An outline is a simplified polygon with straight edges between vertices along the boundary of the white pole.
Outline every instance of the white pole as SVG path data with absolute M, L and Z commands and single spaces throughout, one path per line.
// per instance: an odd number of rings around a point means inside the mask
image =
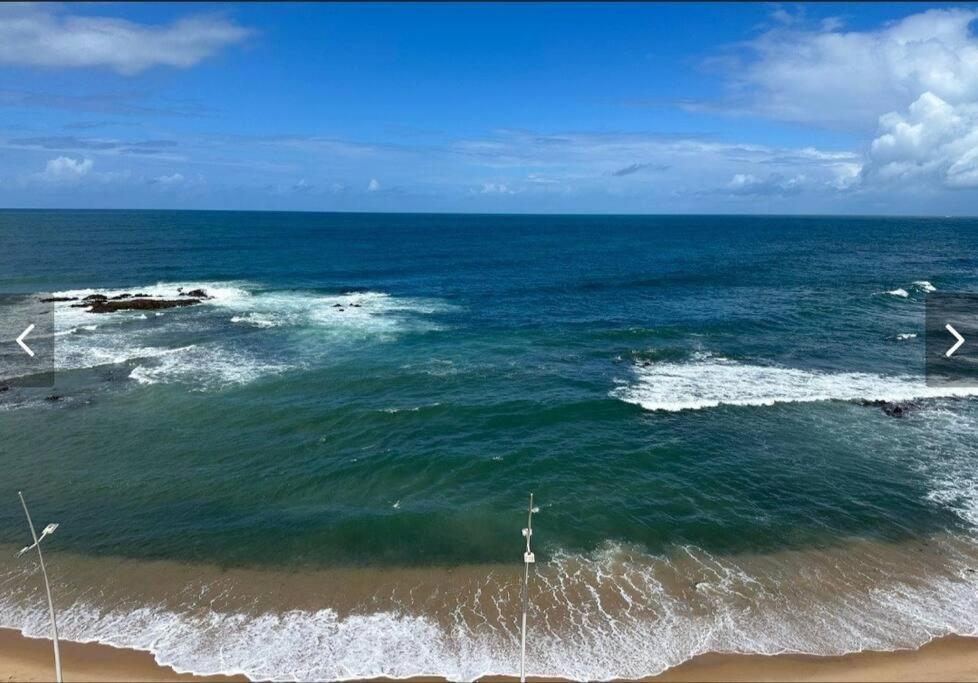
M 528 596 L 529 567 L 535 560 L 530 544 L 532 533 L 533 495 L 532 491 L 529 495 L 528 516 L 528 524 L 527 528 L 523 529 L 523 534 L 526 539 L 526 546 L 524 556 L 524 574 L 522 592 L 521 643 L 520 676 L 520 682 L 525 683 L 525 666 Z
M 25 501 L 22 492 L 18 491 L 18 495 L 22 504 L 30 529 L 35 547 L 37 551 L 46 589 L 52 633 L 57 683 L 62 683 L 62 671 L 60 657 L 58 634 L 55 613 L 50 586 L 44 562 L 39 540 Z

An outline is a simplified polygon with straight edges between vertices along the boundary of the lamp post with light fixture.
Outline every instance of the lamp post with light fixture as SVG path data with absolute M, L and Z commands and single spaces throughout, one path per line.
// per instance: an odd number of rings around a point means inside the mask
M 535 557 L 530 546 L 532 534 L 532 515 L 539 510 L 533 506 L 533 496 L 532 491 L 529 495 L 528 516 L 528 526 L 521 531 L 526 541 L 524 556 L 524 574 L 522 588 L 521 642 L 520 675 L 520 682 L 525 683 L 525 664 L 528 598 L 530 565 L 535 563 Z
M 53 643 L 57 683 L 62 683 L 62 674 L 56 618 L 51 591 L 41 548 L 41 540 L 54 533 L 58 527 L 57 523 L 48 524 L 42 531 L 40 537 L 38 537 L 25 501 L 21 491 L 17 491 L 27 519 L 33 540 L 33 544 L 22 549 L 18 552 L 18 557 L 36 548 L 45 585 L 49 610 Z

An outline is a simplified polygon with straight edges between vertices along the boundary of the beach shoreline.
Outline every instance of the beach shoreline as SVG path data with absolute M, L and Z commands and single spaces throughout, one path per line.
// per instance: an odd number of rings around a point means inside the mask
M 770 655 L 710 653 L 698 656 L 657 676 L 643 678 L 642 681 L 683 682 L 692 681 L 978 681 L 978 637 L 946 636 L 931 641 L 918 649 L 883 652 L 863 652 L 837 656 L 823 656 L 788 654 Z M 200 676 L 178 673 L 169 667 L 160 665 L 149 652 L 115 647 L 103 644 L 62 641 L 61 647 L 65 681 L 82 680 L 102 683 L 164 681 L 202 681 L 212 683 L 249 681 L 243 676 Z M 46 682 L 54 678 L 50 639 L 25 637 L 18 630 L 2 628 L 0 632 L 0 681 Z M 497 683 L 517 680 L 506 676 L 488 676 L 479 679 L 485 683 Z M 445 680 L 438 677 L 418 677 L 403 679 L 415 682 Z

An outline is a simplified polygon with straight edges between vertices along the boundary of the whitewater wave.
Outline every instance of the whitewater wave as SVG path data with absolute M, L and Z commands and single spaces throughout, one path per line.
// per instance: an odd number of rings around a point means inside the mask
M 233 323 L 265 328 L 289 326 L 314 326 L 339 328 L 349 330 L 359 329 L 366 333 L 396 331 L 401 328 L 410 328 L 409 320 L 452 310 L 451 306 L 437 300 L 412 297 L 396 297 L 384 292 L 362 291 L 333 294 L 324 294 L 306 290 L 264 290 L 256 284 L 240 281 L 189 281 L 161 283 L 112 289 L 100 288 L 75 289 L 52 292 L 49 296 L 82 298 L 90 294 L 100 294 L 111 298 L 123 294 L 143 294 L 156 298 L 177 298 L 190 291 L 201 289 L 209 296 L 194 307 L 170 309 L 156 313 L 185 316 L 194 310 L 216 308 L 232 312 L 229 320 Z M 80 301 L 56 302 L 56 321 L 59 332 L 90 325 L 94 315 L 85 308 L 74 308 Z M 125 322 L 144 317 L 141 311 L 121 311 L 108 315 L 99 313 L 99 322 Z M 438 329 L 434 324 L 417 326 Z
M 173 382 L 193 384 L 199 389 L 218 389 L 233 385 L 246 384 L 266 376 L 282 373 L 294 368 L 290 365 L 263 361 L 250 354 L 239 351 L 232 352 L 217 346 L 203 346 L 191 345 L 157 354 L 147 363 L 140 362 L 129 374 L 129 378 L 145 385 Z
M 779 403 L 868 400 L 906 401 L 915 399 L 978 396 L 978 387 L 927 387 L 922 376 L 892 376 L 855 372 L 820 372 L 775 366 L 745 364 L 726 359 L 710 358 L 683 362 L 668 362 L 633 366 L 634 380 L 625 382 L 611 391 L 611 396 L 651 411 L 675 411 L 711 408 L 723 405 L 746 406 L 769 406 Z
M 451 307 L 441 302 L 422 298 L 396 297 L 384 292 L 363 291 L 331 295 L 311 292 L 273 292 L 256 293 L 249 299 L 235 299 L 224 305 L 236 313 L 230 318 L 233 323 L 260 328 L 301 327 L 318 329 L 320 333 L 338 338 L 355 339 L 372 338 L 390 340 L 405 332 L 437 331 L 442 327 L 429 317 L 435 314 L 450 311 Z
M 875 544 L 857 539 L 839 549 L 782 552 L 770 555 L 720 556 L 692 546 L 679 547 L 668 556 L 655 556 L 612 542 L 591 554 L 558 553 L 539 565 L 532 579 L 527 665 L 529 675 L 584 680 L 634 679 L 656 674 L 708 652 L 838 655 L 859 651 L 913 648 L 941 635 L 978 633 L 978 576 L 968 571 L 978 549 L 957 539 L 928 539 L 928 554 L 917 559 L 916 546 Z M 59 627 L 65 639 L 151 651 L 158 662 L 185 674 L 241 674 L 252 680 L 337 680 L 439 676 L 452 680 L 474 680 L 484 675 L 516 675 L 519 662 L 519 572 L 469 574 L 454 579 L 455 591 L 443 591 L 437 578 L 423 587 L 411 584 L 400 588 L 423 605 L 437 605 L 437 614 L 419 611 L 411 599 L 397 607 L 363 607 L 342 613 L 332 608 L 257 611 L 215 608 L 222 600 L 206 585 L 194 588 L 195 599 L 182 608 L 162 603 L 97 605 L 86 590 L 59 610 Z M 0 597 L 0 622 L 33 637 L 47 635 L 47 614 L 34 595 L 17 599 L 12 589 Z M 0 575 L 0 583 L 10 587 L 30 583 L 24 571 L 16 577 Z
M 917 280 L 906 286 L 902 287 L 898 287 L 882 293 L 884 294 L 901 298 L 910 298 L 911 292 L 916 293 L 921 293 L 925 294 L 937 291 L 937 289 L 930 281 L 924 280 Z
M 440 401 L 433 403 L 409 407 L 395 407 L 383 408 L 382 411 L 389 414 L 396 414 L 406 412 L 418 412 L 425 409 L 437 407 L 441 405 Z
M 121 311 L 110 314 L 92 314 L 87 307 L 75 307 L 79 300 L 55 303 L 55 334 L 61 339 L 55 348 L 55 368 L 60 371 L 96 368 L 101 366 L 127 364 L 130 370 L 127 377 L 142 384 L 182 382 L 203 388 L 215 388 L 252 381 L 296 367 L 324 352 L 323 344 L 351 344 L 363 341 L 392 341 L 407 332 L 426 332 L 442 329 L 432 316 L 452 309 L 441 301 L 397 296 L 381 292 L 363 291 L 329 295 L 305 290 L 269 291 L 247 282 L 184 281 L 116 288 L 88 288 L 52 292 L 50 296 L 81 299 L 92 293 L 114 298 L 123 293 L 170 299 L 201 288 L 209 296 L 196 306 L 158 311 L 151 317 L 139 311 Z M 236 338 L 248 329 L 273 332 L 279 328 L 301 329 L 303 334 L 290 339 L 290 366 L 277 359 L 263 358 L 257 343 L 247 344 Z
M 921 451 L 929 456 L 916 466 L 930 479 L 930 491 L 927 495 L 928 499 L 952 510 L 974 530 L 978 530 L 978 469 L 976 465 L 976 452 L 972 445 L 978 442 L 978 419 L 975 415 L 946 409 L 938 409 L 921 413 L 922 426 L 916 437 L 922 441 Z

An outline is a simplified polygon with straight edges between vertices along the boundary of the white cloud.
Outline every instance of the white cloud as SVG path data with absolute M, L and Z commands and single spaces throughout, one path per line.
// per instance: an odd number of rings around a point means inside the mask
M 648 196 L 676 191 L 687 196 L 701 193 L 790 195 L 808 191 L 834 193 L 849 186 L 861 167 L 860 154 L 843 150 L 821 150 L 813 147 L 783 148 L 749 144 L 735 144 L 692 138 L 681 139 L 652 135 L 574 133 L 544 135 L 521 131 L 497 131 L 492 137 L 456 141 L 453 151 L 483 168 L 526 173 L 526 181 L 517 184 L 494 182 L 483 183 L 473 194 L 499 194 L 517 192 L 529 194 L 599 191 Z M 638 171 L 645 169 L 655 170 L 647 174 Z
M 0 9 L 0 63 L 50 67 L 86 67 L 105 66 L 124 74 L 135 74 L 153 66 L 190 67 L 227 46 L 241 41 L 249 35 L 249 30 L 219 17 L 198 16 L 181 19 L 166 25 L 145 25 L 118 18 L 73 15 L 34 5 L 16 5 Z
M 855 162 L 841 162 L 832 164 L 828 167 L 833 177 L 827 181 L 827 185 L 837 190 L 846 190 L 858 185 L 860 181 L 860 175 L 863 168 L 863 164 Z
M 796 194 L 802 190 L 805 182 L 805 175 L 798 175 L 788 178 L 776 173 L 763 178 L 759 178 L 751 174 L 738 173 L 734 175 L 725 187 L 730 193 L 738 195 L 787 195 Z
M 169 175 L 162 175 L 153 179 L 153 183 L 165 186 L 173 186 L 183 184 L 186 178 L 180 173 L 177 172 Z
M 955 105 L 930 92 L 925 92 L 907 108 L 906 113 L 891 112 L 880 117 L 880 134 L 871 144 L 869 154 L 870 162 L 864 171 L 866 178 L 884 182 L 934 180 L 947 187 L 978 187 L 978 104 L 969 102 Z
M 367 189 L 368 192 L 375 192 L 381 190 L 381 185 L 377 179 L 371 179 L 368 184 Z
M 48 161 L 44 171 L 35 175 L 37 179 L 51 183 L 76 183 L 91 172 L 94 162 L 90 159 L 76 159 L 69 157 L 61 156 Z
M 135 182 L 143 183 L 147 182 L 144 177 L 127 169 L 103 171 L 94 171 L 95 162 L 89 158 L 77 158 L 66 156 L 61 156 L 48 160 L 43 171 L 25 174 L 20 177 L 21 185 L 78 186 L 90 187 L 96 185 L 131 184 Z M 158 182 L 160 179 L 153 179 L 150 183 Z
M 872 31 L 842 31 L 838 22 L 823 22 L 817 30 L 784 26 L 773 29 L 747 44 L 750 56 L 745 62 L 736 64 L 731 71 L 732 93 L 741 106 L 754 113 L 778 119 L 871 131 L 881 113 L 903 109 L 927 91 L 952 104 L 978 100 L 978 39 L 970 32 L 970 25 L 978 16 L 978 9 L 932 9 L 894 22 Z
M 483 184 L 480 193 L 483 194 L 515 194 L 516 191 L 503 183 L 494 183 L 490 182 Z

